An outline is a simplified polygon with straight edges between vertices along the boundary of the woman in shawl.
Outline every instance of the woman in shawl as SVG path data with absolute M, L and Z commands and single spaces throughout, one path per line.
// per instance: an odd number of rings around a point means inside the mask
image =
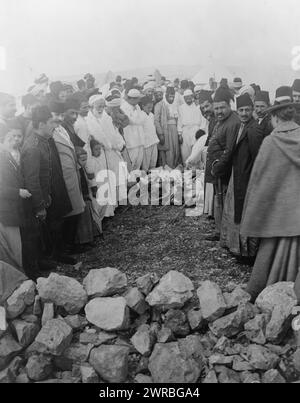
M 87 119 L 87 123 L 90 134 L 96 140 L 103 145 L 103 158 L 105 159 L 107 175 L 111 193 L 113 197 L 115 206 L 122 200 L 122 196 L 127 196 L 127 177 L 128 173 L 125 162 L 121 153 L 125 147 L 125 142 L 118 130 L 114 125 L 112 120 L 105 110 L 105 100 L 100 94 L 90 97 L 89 102 L 91 109 L 88 114 Z
M 177 103 L 175 103 L 175 89 L 172 87 L 167 87 L 166 94 L 163 100 L 156 104 L 154 113 L 156 130 L 160 141 L 158 145 L 159 155 L 159 164 L 163 166 L 166 164 L 173 169 L 179 165 L 180 161 L 180 151 L 179 138 L 177 129 L 178 113 Z
M 292 92 L 290 87 L 280 87 L 276 92 L 275 104 L 268 111 L 272 116 L 273 132 L 263 142 L 254 165 L 249 184 L 246 197 L 241 228 L 241 235 L 259 238 L 260 242 L 258 252 L 253 270 L 247 290 L 251 294 L 253 299 L 267 286 L 280 281 L 296 281 L 295 291 L 300 297 L 300 278 L 299 274 L 300 262 L 300 178 L 300 128 L 294 121 L 295 109 L 292 100 Z

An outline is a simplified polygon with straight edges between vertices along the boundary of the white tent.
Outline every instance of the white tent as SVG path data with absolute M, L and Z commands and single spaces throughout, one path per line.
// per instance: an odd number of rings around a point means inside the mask
M 233 80 L 233 74 L 228 68 L 216 65 L 205 65 L 207 66 L 202 67 L 200 71 L 192 78 L 192 81 L 196 84 L 200 85 L 205 86 L 209 83 L 210 78 L 212 78 L 218 83 L 220 82 L 222 78 L 227 78 L 229 83 Z

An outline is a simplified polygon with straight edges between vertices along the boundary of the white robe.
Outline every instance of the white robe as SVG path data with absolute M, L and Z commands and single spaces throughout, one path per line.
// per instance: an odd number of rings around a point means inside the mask
M 193 103 L 189 105 L 185 103 L 179 107 L 178 129 L 178 133 L 182 135 L 183 140 L 183 144 L 181 146 L 181 150 L 183 162 L 184 164 L 191 153 L 193 145 L 196 143 L 195 134 L 199 129 L 207 130 L 206 119 L 204 119 L 202 114 L 200 108 Z

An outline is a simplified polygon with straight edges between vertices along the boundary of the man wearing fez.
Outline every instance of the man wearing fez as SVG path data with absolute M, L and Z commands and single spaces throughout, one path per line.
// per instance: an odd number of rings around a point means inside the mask
M 64 120 L 62 124 L 62 125 L 67 132 L 74 146 L 75 147 L 79 147 L 83 148 L 85 146 L 85 142 L 78 136 L 75 130 L 74 126 L 79 114 L 81 103 L 79 99 L 75 96 L 71 96 L 73 97 L 68 98 L 65 103 L 64 105 L 65 109 L 64 114 Z
M 271 119 L 270 115 L 266 112 L 267 109 L 270 105 L 269 92 L 265 91 L 260 91 L 256 93 L 254 100 L 254 109 L 256 117 L 257 122 L 261 130 L 261 132 L 264 138 L 270 134 L 273 130 L 272 124 L 271 123 Z
M 293 97 L 293 101 L 298 105 L 299 103 L 299 108 L 297 105 L 296 108 L 296 114 L 294 119 L 297 124 L 300 125 L 300 79 L 295 79 L 293 85 L 292 84 Z
M 51 204 L 51 157 L 50 148 L 48 140 L 51 138 L 53 131 L 57 124 L 54 121 L 51 112 L 47 106 L 39 106 L 34 109 L 32 115 L 33 129 L 31 133 L 25 141 L 21 153 L 21 169 L 23 173 L 25 187 L 31 193 L 32 197 L 24 202 L 24 206 L 26 219 L 24 227 L 21 229 L 23 252 L 23 264 L 25 273 L 31 278 L 36 279 L 40 270 L 54 269 L 54 266 L 47 262 L 42 254 L 45 250 L 45 232 L 43 231 L 47 216 L 47 210 Z
M 251 239 L 240 237 L 240 226 L 244 202 L 249 181 L 253 165 L 263 139 L 260 129 L 257 122 L 253 117 L 254 105 L 248 93 L 237 97 L 237 112 L 241 123 L 238 131 L 234 138 L 234 144 L 230 152 L 230 158 L 226 158 L 221 167 L 216 163 L 213 168 L 213 173 L 219 172 L 219 175 L 226 171 L 231 171 L 230 181 L 227 189 L 222 218 L 221 231 L 221 245 L 229 249 L 234 255 L 244 257 L 254 257 L 256 252 L 256 242 Z
M 201 90 L 198 95 L 198 101 L 202 115 L 207 120 L 208 124 L 208 136 L 205 145 L 207 148 L 213 133 L 214 128 L 217 122 L 214 112 L 212 96 L 211 95 L 211 91 Z M 207 160 L 206 158 L 205 175 L 205 190 L 204 213 L 213 218 L 213 216 L 214 186 L 213 188 L 214 179 L 211 174 L 211 166 L 208 166 Z
M 231 153 L 240 125 L 240 121 L 237 114 L 231 110 L 232 93 L 228 89 L 220 88 L 216 91 L 213 102 L 214 110 L 217 121 L 211 138 L 209 144 L 207 154 L 207 169 L 211 170 L 212 174 L 211 179 L 214 186 L 214 215 L 216 226 L 216 235 L 207 237 L 207 240 L 219 240 L 224 197 L 229 180 L 230 174 L 226 165 L 228 158 L 230 158 Z M 212 172 L 213 166 L 215 167 L 214 173 Z

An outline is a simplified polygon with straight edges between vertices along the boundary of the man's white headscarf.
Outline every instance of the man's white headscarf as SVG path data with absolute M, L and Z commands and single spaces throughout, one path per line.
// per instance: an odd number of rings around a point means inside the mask
M 92 96 L 89 98 L 89 106 L 92 107 L 93 107 L 96 102 L 100 100 L 104 100 L 104 98 L 101 94 L 97 94 Z

